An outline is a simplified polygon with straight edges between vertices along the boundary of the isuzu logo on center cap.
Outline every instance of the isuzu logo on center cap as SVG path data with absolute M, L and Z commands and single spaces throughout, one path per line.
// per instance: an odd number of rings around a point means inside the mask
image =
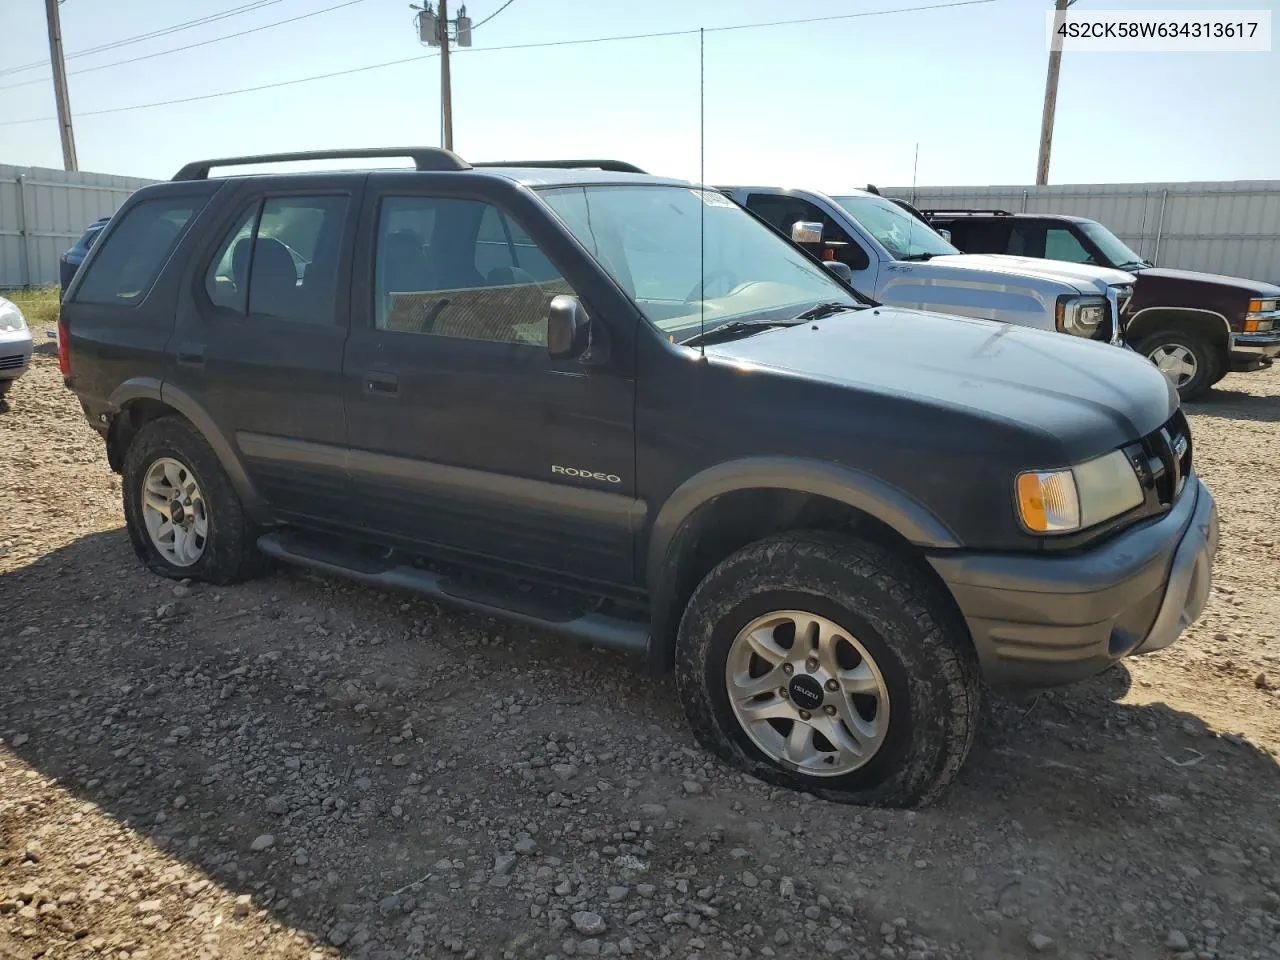
M 814 709 L 821 705 L 824 699 L 823 687 L 814 677 L 804 674 L 794 676 L 789 685 L 789 697 L 795 705 L 803 709 Z

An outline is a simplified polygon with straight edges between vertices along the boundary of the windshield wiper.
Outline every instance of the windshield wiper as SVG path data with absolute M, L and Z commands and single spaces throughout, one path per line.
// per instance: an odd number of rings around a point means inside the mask
M 840 312 L 864 309 L 863 305 L 854 304 L 836 301 L 828 301 L 819 303 L 797 315 L 794 320 L 800 322 L 817 320 Z
M 799 318 L 792 320 L 779 320 L 729 321 L 681 342 L 682 346 L 695 346 L 723 339 L 731 339 L 741 336 L 748 336 L 767 329 L 794 326 L 803 323 L 808 318 Z
M 923 252 L 904 256 L 897 258 L 901 261 L 914 262 L 927 261 L 942 254 Z
M 1148 268 L 1152 266 L 1150 262 L 1143 260 L 1131 260 L 1120 264 L 1117 269 L 1124 270 L 1133 267 L 1144 268 Z

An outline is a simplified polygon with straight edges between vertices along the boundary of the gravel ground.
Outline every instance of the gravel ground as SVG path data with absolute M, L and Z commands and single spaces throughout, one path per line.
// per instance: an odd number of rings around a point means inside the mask
M 176 585 L 143 572 L 123 532 L 117 480 L 43 344 L 34 370 L 15 387 L 0 433 L 0 957 L 371 957 L 546 958 L 550 956 L 928 958 L 1280 958 L 1280 776 L 1280 593 L 1274 505 L 1280 498 L 1280 475 L 1269 465 L 1280 436 L 1280 372 L 1231 376 L 1191 411 L 1200 472 L 1218 496 L 1224 524 L 1214 594 L 1204 618 L 1174 647 L 1072 688 L 986 705 L 978 742 L 957 785 L 940 805 L 911 813 L 842 807 L 768 788 L 709 761 L 689 736 L 668 678 L 648 678 L 626 659 L 291 569 L 234 589 Z

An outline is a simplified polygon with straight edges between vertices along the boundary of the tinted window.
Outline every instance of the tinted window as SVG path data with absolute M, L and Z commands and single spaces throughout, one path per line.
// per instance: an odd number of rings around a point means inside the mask
M 790 238 L 791 226 L 800 220 L 823 223 L 823 241 L 837 241 L 848 245 L 844 247 L 833 248 L 834 258 L 847 264 L 851 270 L 861 270 L 869 266 L 869 258 L 863 249 L 831 218 L 815 205 L 801 198 L 761 194 L 752 194 L 747 197 L 746 207 Z
M 421 197 L 387 197 L 382 201 L 378 226 L 375 271 L 375 321 L 378 329 L 471 339 L 545 345 L 548 304 L 554 296 L 573 292 L 547 258 L 520 227 L 495 207 L 478 201 Z
M 76 295 L 78 301 L 95 303 L 135 304 L 148 293 L 188 224 L 204 203 L 204 198 L 176 197 L 141 201 L 130 208 L 118 224 L 93 262 Z
M 1081 242 L 1070 230 L 1063 228 L 1052 228 L 1047 230 L 1046 235 L 1044 256 L 1049 259 L 1059 260 L 1080 263 L 1093 263 L 1094 259 Z
M 211 264 L 204 284 L 213 305 L 244 313 L 286 320 L 326 324 L 334 321 L 337 274 L 347 201 L 343 196 L 291 196 L 270 198 L 247 209 L 230 231 Z
M 1010 232 L 1009 224 L 991 220 L 958 219 L 946 222 L 939 221 L 934 225 L 950 230 L 953 245 L 969 254 L 1003 254 L 1008 252 Z

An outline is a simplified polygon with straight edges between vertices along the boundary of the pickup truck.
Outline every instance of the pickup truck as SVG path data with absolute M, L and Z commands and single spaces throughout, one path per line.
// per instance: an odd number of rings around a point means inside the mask
M 719 186 L 720 191 L 789 237 L 796 223 L 821 225 L 821 237 L 806 236 L 807 246 L 825 260 L 847 265 L 854 288 L 883 303 L 1009 323 L 1117 344 L 1121 342 L 1118 318 L 1132 293 L 1134 277 L 1123 271 L 1080 264 L 1053 263 L 1033 258 L 965 255 L 920 219 L 889 200 L 866 191 L 832 197 L 814 191 L 771 187 Z
M 1054 262 L 1082 263 L 1125 270 L 1137 276 L 1133 294 L 1122 312 L 1121 321 L 1126 342 L 1149 359 L 1172 381 L 1183 401 L 1196 399 L 1231 371 L 1249 372 L 1270 367 L 1280 348 L 1280 286 L 1242 278 L 1158 267 L 1132 250 L 1126 243 L 1097 221 L 1075 216 L 988 210 L 947 209 L 920 212 L 935 228 L 948 231 L 956 245 L 967 252 L 1042 257 Z
M 128 534 L 139 560 L 159 576 L 231 583 L 264 573 L 264 557 L 427 597 L 578 641 L 632 653 L 676 675 L 668 689 L 706 749 L 762 780 L 851 802 L 910 806 L 937 798 L 959 769 L 973 739 L 983 682 L 1026 687 L 1071 682 L 1171 644 L 1206 605 L 1218 535 L 1215 500 L 1194 473 L 1190 428 L 1166 379 L 1137 355 L 1083 338 L 876 304 L 844 284 L 817 259 L 713 189 L 604 164 L 473 166 L 449 151 L 420 146 L 198 161 L 130 196 L 69 284 L 59 322 L 59 366 L 119 474 Z M 210 169 L 293 161 L 409 156 L 416 168 L 213 176 Z M 458 695 L 483 695 L 483 679 L 455 672 Z

